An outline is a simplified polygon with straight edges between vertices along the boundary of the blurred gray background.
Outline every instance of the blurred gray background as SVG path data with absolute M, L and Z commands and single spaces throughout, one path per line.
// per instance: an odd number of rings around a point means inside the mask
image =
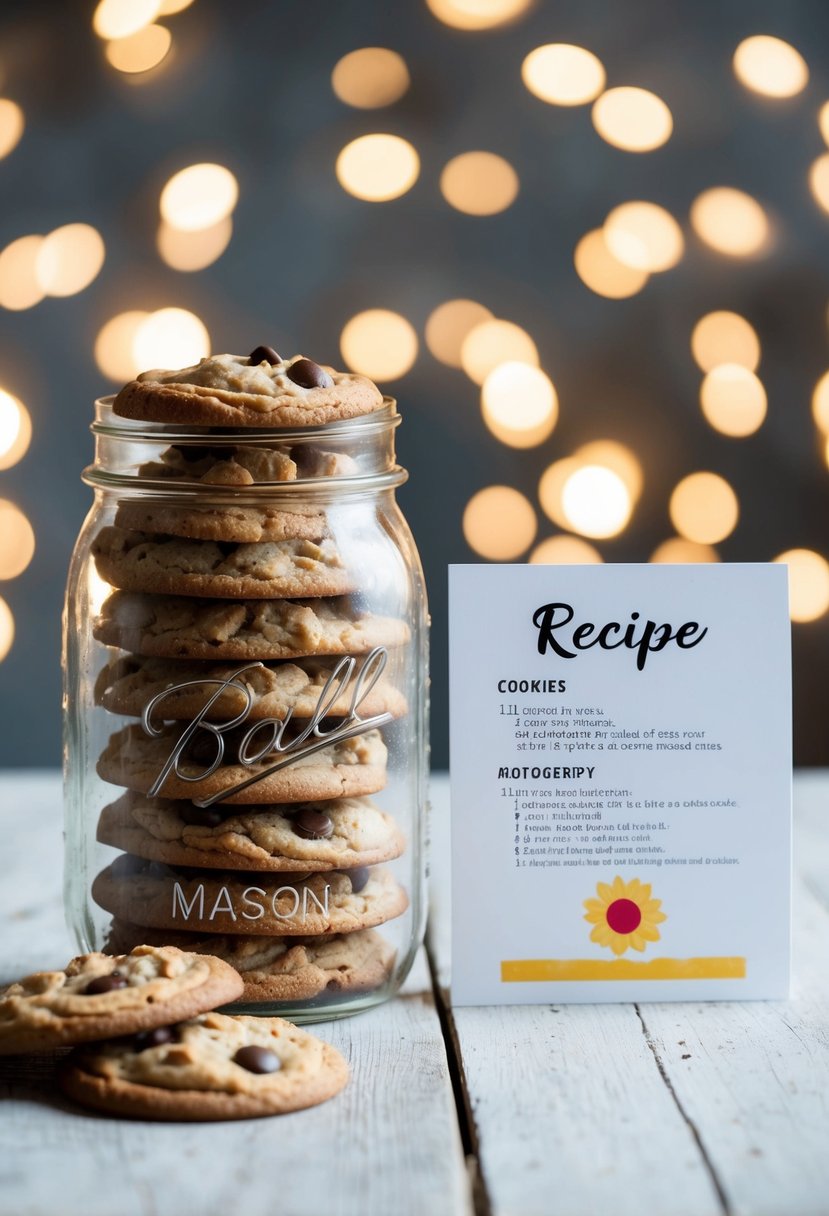
M 122 78 L 106 61 L 90 23 L 92 4 L 4 0 L 0 17 L 0 94 L 21 104 L 28 124 L 20 145 L 0 165 L 0 244 L 72 221 L 93 223 L 107 243 L 105 267 L 85 292 L 18 312 L 0 311 L 0 386 L 22 398 L 32 415 L 34 435 L 27 457 L 0 476 L 0 496 L 19 505 L 33 524 L 38 549 L 27 571 L 0 587 L 15 616 L 17 640 L 0 667 L 0 764 L 45 765 L 60 761 L 60 606 L 70 550 L 91 498 L 78 476 L 92 455 L 88 430 L 94 395 L 113 389 L 96 368 L 92 346 L 103 323 L 125 309 L 189 308 L 205 321 L 216 350 L 244 353 L 261 342 L 339 365 L 342 325 L 361 308 L 390 308 L 408 317 L 419 333 L 421 350 L 412 371 L 391 386 L 404 415 L 398 451 L 412 478 L 399 496 L 423 555 L 434 618 L 434 761 L 446 765 L 446 565 L 476 559 L 462 537 L 462 510 L 474 491 L 496 482 L 521 488 L 533 502 L 542 469 L 590 438 L 619 438 L 635 451 L 645 467 L 645 489 L 631 524 L 616 540 L 596 543 L 606 560 L 644 560 L 672 531 L 666 508 L 671 489 L 688 471 L 710 467 L 729 479 L 741 499 L 741 524 L 719 548 L 724 560 L 765 560 L 792 546 L 826 551 L 829 477 L 810 412 L 811 389 L 829 364 L 829 219 L 809 195 L 807 169 L 824 148 L 815 114 L 829 94 L 829 8 L 823 0 L 756 0 L 751 4 L 615 0 L 541 2 L 510 26 L 472 34 L 446 27 L 418 0 L 199 0 L 170 20 L 175 58 L 143 81 Z M 515 451 L 495 441 L 481 422 L 478 391 L 464 374 L 437 363 L 422 341 L 425 320 L 438 303 L 469 296 L 528 329 L 559 392 L 561 420 L 542 447 Z M 552 41 L 586 45 L 604 61 L 611 84 L 639 84 L 663 96 L 674 114 L 675 136 L 659 151 L 641 157 L 612 148 L 594 133 L 588 107 L 565 109 L 540 103 L 521 83 L 520 63 L 533 46 Z M 573 268 L 574 245 L 616 202 L 647 198 L 670 208 L 687 232 L 683 262 L 628 301 L 608 301 L 586 289 Z M 689 335 L 699 315 L 719 307 L 743 312 L 759 332 L 770 416 L 756 435 L 738 442 L 714 433 L 701 416 Z M 232 169 L 241 185 L 231 245 L 215 264 L 196 274 L 177 273 L 160 260 L 155 247 L 159 191 L 175 169 L 212 159 Z M 769 256 L 743 263 L 716 256 L 688 233 L 688 206 L 701 189 L 722 184 L 738 186 L 763 201 L 776 220 L 777 238 Z M 369 131 L 392 131 L 411 140 L 421 154 L 421 178 L 403 198 L 382 205 L 346 195 L 334 177 L 334 160 L 347 141 Z M 522 181 L 518 200 L 501 215 L 474 219 L 448 207 L 437 185 L 448 158 L 474 148 L 505 155 Z M 796 680 L 796 758 L 802 764 L 826 763 L 827 620 L 793 627 Z M 808 60 L 812 81 L 800 97 L 779 104 L 748 92 L 735 81 L 730 56 L 742 37 L 767 32 L 792 41 Z M 341 55 L 370 44 L 391 47 L 405 57 L 413 83 L 403 98 L 383 111 L 352 109 L 334 96 L 329 75 Z M 763 655 L 757 654 L 757 696 L 763 696 Z M 558 531 L 540 516 L 539 539 Z

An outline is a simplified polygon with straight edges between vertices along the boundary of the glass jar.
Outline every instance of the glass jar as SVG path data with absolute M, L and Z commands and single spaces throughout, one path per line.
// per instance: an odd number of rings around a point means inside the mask
M 144 941 L 218 954 L 240 969 L 247 986 L 238 1010 L 310 1021 L 346 1015 L 392 996 L 405 978 L 423 934 L 427 779 L 427 616 L 423 576 L 412 536 L 394 498 L 407 473 L 394 462 L 395 403 L 356 419 L 289 431 L 179 427 L 117 418 L 108 398 L 96 402 L 95 462 L 83 475 L 96 494 L 71 563 L 64 622 L 65 894 L 68 920 L 81 948 L 121 953 Z

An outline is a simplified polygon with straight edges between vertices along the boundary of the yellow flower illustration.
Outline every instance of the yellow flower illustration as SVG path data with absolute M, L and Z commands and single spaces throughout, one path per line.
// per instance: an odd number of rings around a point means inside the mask
M 667 919 L 661 908 L 661 900 L 651 898 L 651 884 L 644 884 L 636 877 L 627 883 L 617 875 L 611 884 L 599 882 L 596 889 L 599 898 L 585 900 L 584 905 L 587 910 L 584 919 L 594 926 L 590 935 L 591 940 L 601 946 L 609 948 L 619 957 L 630 948 L 643 952 L 648 942 L 659 941 L 660 934 L 656 926 Z

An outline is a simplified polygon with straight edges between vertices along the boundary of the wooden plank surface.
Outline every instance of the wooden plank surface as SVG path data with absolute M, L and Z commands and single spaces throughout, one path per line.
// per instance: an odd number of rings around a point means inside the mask
M 405 1216 L 453 1216 L 471 1211 L 470 1193 L 443 1039 L 433 1000 L 425 957 L 422 952 L 401 998 L 357 1017 L 310 1028 L 339 1047 L 351 1064 L 354 1076 L 343 1094 L 319 1107 L 283 1117 L 222 1124 L 169 1125 L 101 1118 L 62 1101 L 51 1084 L 54 1061 L 48 1058 L 6 1059 L 0 1067 L 0 1215 L 11 1216 L 180 1216 L 189 1212 L 204 1216 L 241 1212 L 248 1216 Z M 61 892 L 60 784 L 56 775 L 6 776 L 0 778 L 0 822 L 3 826 L 5 871 L 0 890 L 0 983 L 32 970 L 63 965 L 75 950 L 63 926 Z
M 795 983 L 791 1002 L 457 1008 L 451 1013 L 483 1188 L 482 1207 L 500 1216 L 575 1216 L 611 1210 L 615 1216 L 651 1211 L 663 1216 L 730 1213 L 757 1216 L 823 1216 L 829 1209 L 829 847 L 829 776 L 821 774 L 796 783 L 799 828 L 795 890 Z M 448 788 L 436 781 L 432 793 L 436 907 L 430 941 L 444 988 L 449 978 L 448 894 Z

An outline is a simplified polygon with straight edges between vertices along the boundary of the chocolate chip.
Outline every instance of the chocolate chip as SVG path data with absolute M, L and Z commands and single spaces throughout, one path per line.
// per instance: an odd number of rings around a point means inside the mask
M 293 829 L 296 834 L 306 839 L 328 839 L 333 833 L 334 828 L 332 818 L 327 814 L 309 807 L 305 807 L 295 815 L 293 822 Z
M 328 388 L 333 386 L 333 379 L 325 370 L 312 360 L 301 358 L 293 363 L 286 371 L 287 377 L 302 388 Z
M 194 805 L 186 805 L 178 811 L 185 823 L 196 826 L 215 827 L 219 826 L 224 820 L 224 813 L 216 807 L 198 807 Z
M 92 995 L 102 994 L 127 987 L 127 979 L 116 970 L 107 975 L 99 976 L 90 981 L 85 990 L 85 994 Z
M 358 893 L 364 889 L 370 878 L 370 869 L 367 867 L 358 867 L 343 872 L 349 877 L 351 883 L 352 893 Z
M 281 1061 L 275 1053 L 264 1047 L 251 1045 L 240 1048 L 234 1056 L 234 1061 L 247 1071 L 257 1074 L 266 1074 L 278 1071 L 281 1067 Z
M 179 1037 L 177 1027 L 173 1026 L 160 1026 L 152 1029 L 140 1032 L 135 1035 L 133 1042 L 135 1053 L 171 1042 L 178 1041 Z
M 282 362 L 281 356 L 271 347 L 259 345 L 251 353 L 249 357 L 249 364 L 256 365 L 265 362 L 273 366 L 277 365 Z

